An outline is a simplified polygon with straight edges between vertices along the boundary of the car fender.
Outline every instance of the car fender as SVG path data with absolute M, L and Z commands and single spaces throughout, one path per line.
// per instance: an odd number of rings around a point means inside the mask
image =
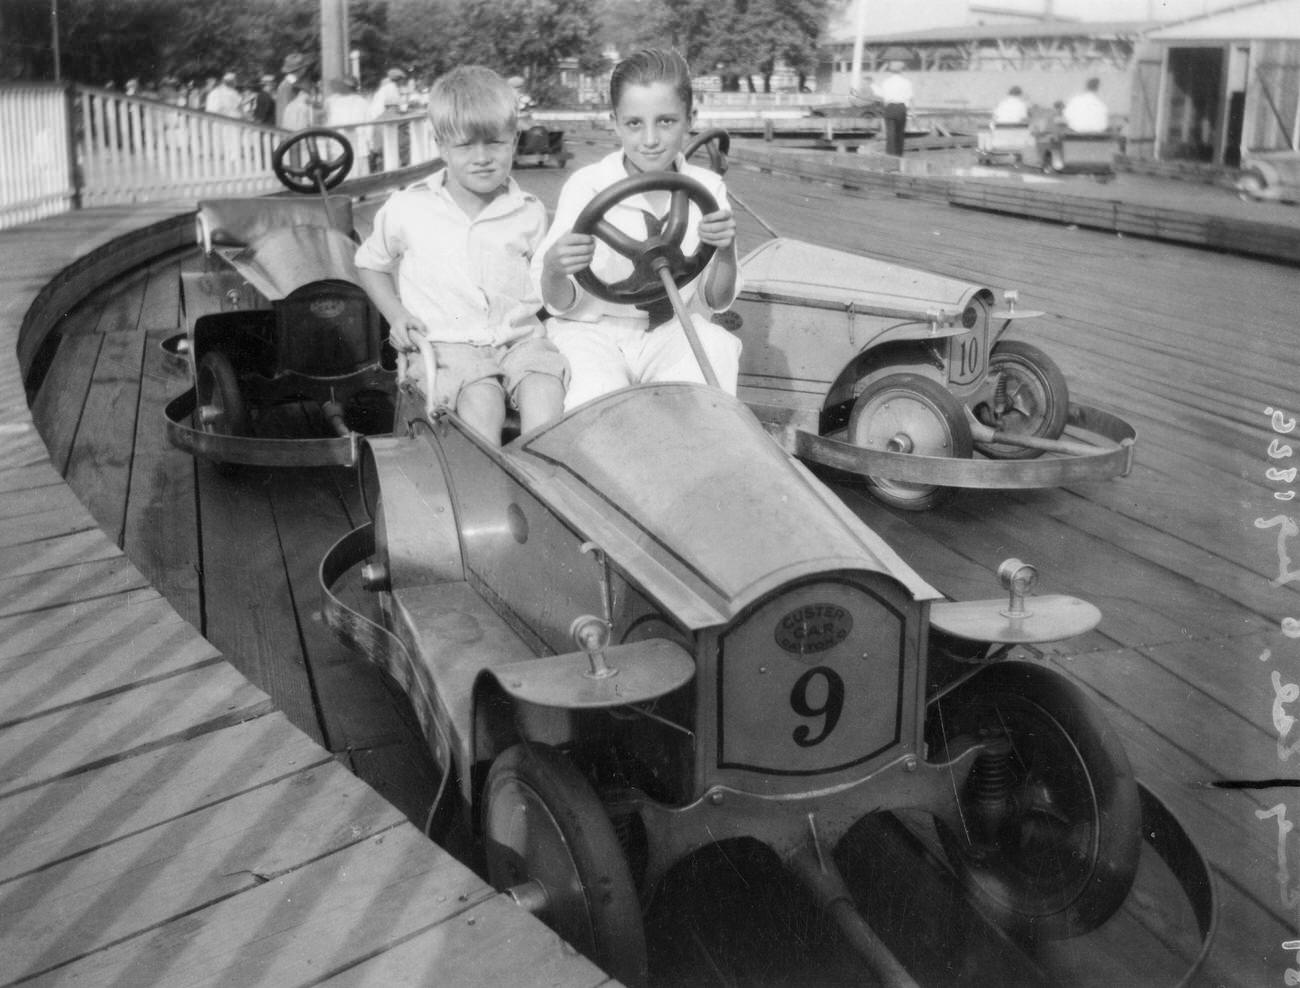
M 465 571 L 454 505 L 441 456 L 432 454 L 426 426 L 416 425 L 409 436 L 370 437 L 364 444 L 359 465 L 362 496 L 368 514 L 376 523 L 376 540 L 387 559 L 389 584 L 397 588 L 464 580 Z

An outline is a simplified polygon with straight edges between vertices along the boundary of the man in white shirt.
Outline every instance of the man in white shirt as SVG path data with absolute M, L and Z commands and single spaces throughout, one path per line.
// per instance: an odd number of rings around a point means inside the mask
M 235 73 L 229 72 L 224 74 L 219 84 L 212 89 L 206 96 L 204 108 L 206 112 L 229 117 L 241 117 L 241 97 L 235 86 L 237 79 Z
M 401 84 L 406 78 L 405 72 L 397 68 L 393 68 L 388 71 L 384 80 L 377 89 L 371 101 L 371 118 L 381 117 L 388 109 L 398 110 L 402 102 Z
M 1029 110 L 1028 104 L 1023 97 L 1022 89 L 1018 86 L 1013 86 L 1008 93 L 994 108 L 992 120 L 995 125 L 1023 125 L 1028 122 Z
M 1096 77 L 1088 79 L 1084 91 L 1072 97 L 1067 102 L 1063 111 L 1064 122 L 1067 129 L 1077 133 L 1103 133 L 1109 128 L 1109 113 L 1106 104 L 1098 95 L 1100 80 Z
M 882 81 L 874 86 L 875 95 L 885 104 L 883 110 L 886 135 L 886 154 L 901 157 L 903 153 L 906 119 L 913 97 L 912 83 L 901 74 L 902 62 L 889 62 L 888 73 Z
M 276 116 L 277 125 L 283 127 L 285 112 L 295 96 L 297 83 L 303 77 L 307 67 L 307 62 L 302 54 L 294 52 L 289 54 L 283 61 L 281 69 L 283 77 L 275 92 Z

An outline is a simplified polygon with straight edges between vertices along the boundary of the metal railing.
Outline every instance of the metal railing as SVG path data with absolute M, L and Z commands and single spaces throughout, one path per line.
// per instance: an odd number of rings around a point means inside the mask
M 151 201 L 270 193 L 281 187 L 272 172 L 272 151 L 289 135 L 288 131 L 94 87 L 33 83 L 0 86 L 0 229 L 77 208 Z M 427 116 L 421 112 L 401 114 L 391 110 L 376 120 L 335 127 L 354 144 L 354 176 L 389 171 L 431 160 L 438 154 Z

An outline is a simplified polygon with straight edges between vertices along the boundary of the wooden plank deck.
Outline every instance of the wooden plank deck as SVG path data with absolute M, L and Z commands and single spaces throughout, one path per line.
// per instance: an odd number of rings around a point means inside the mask
M 239 547 L 200 544 L 193 506 L 194 467 L 165 446 L 161 418 L 136 412 L 178 386 L 155 343 L 179 324 L 177 278 L 131 268 L 152 250 L 145 239 L 115 248 L 124 269 L 97 306 L 67 310 L 95 285 L 95 266 L 77 260 L 185 206 L 160 209 L 97 210 L 0 233 L 0 401 L 0 723 L 0 984 L 121 984 L 306 985 L 331 980 L 352 984 L 602 985 L 610 980 L 532 917 L 506 904 L 481 879 L 424 837 L 401 810 L 348 770 L 351 750 L 384 742 L 349 733 L 348 724 L 300 725 L 198 633 L 207 616 L 199 588 L 203 565 Z M 37 435 L 19 367 L 37 358 L 37 346 L 18 339 L 25 320 L 34 334 L 60 321 L 61 344 L 32 411 L 47 427 Z M 277 646 L 321 633 L 296 627 L 275 632 Z M 140 549 L 147 575 L 121 551 L 123 543 Z M 339 752 L 320 746 L 328 734 Z
M 346 473 L 247 471 L 225 478 L 166 447 L 157 407 L 187 384 L 155 344 L 177 326 L 177 254 L 114 284 L 101 304 L 65 313 L 60 354 L 33 405 L 50 452 L 24 423 L 0 437 L 0 660 L 14 689 L 0 704 L 0 753 L 0 826 L 12 839 L 0 863 L 0 984 L 39 972 L 44 983 L 290 982 L 425 983 L 546 983 L 599 983 L 599 971 L 553 954 L 554 939 L 535 923 L 508 934 L 503 907 L 480 882 L 414 832 L 433 784 L 401 703 L 367 667 L 338 652 L 312 619 L 311 570 L 323 546 L 358 516 Z M 734 168 L 728 186 L 779 232 L 1022 290 L 1022 306 L 1052 313 L 1024 329 L 1060 361 L 1076 394 L 1119 411 L 1141 429 L 1137 469 L 1126 479 L 1061 491 L 967 494 L 932 515 L 894 515 L 847 486 L 840 494 L 941 589 L 959 598 L 997 593 L 991 568 L 1011 554 L 1036 563 L 1046 589 L 1092 598 L 1106 614 L 1098 631 L 1040 656 L 1089 688 L 1121 731 L 1140 777 L 1169 803 L 1210 857 L 1219 879 L 1221 926 L 1204 984 L 1280 984 L 1293 956 L 1279 945 L 1300 935 L 1276 815 L 1288 811 L 1294 772 L 1278 754 L 1276 669 L 1285 684 L 1300 678 L 1300 647 L 1281 630 L 1281 617 L 1300 614 L 1294 585 L 1275 586 L 1278 531 L 1256 529 L 1253 519 L 1285 514 L 1284 485 L 1266 479 L 1271 408 L 1300 417 L 1292 328 L 1300 291 L 1286 266 L 1062 226 L 1047 226 L 911 198 L 926 178 L 909 175 L 859 196 Z M 863 977 L 774 874 L 726 859 L 658 902 L 649 919 L 656 984 L 855 984 Z M 943 887 L 925 885 L 929 909 L 905 904 L 909 889 L 877 869 L 865 883 L 877 891 L 872 918 L 928 983 L 1173 984 L 1182 945 L 1159 962 L 1127 931 L 1145 922 L 1159 935 L 1186 919 L 1157 889 L 1129 904 L 1125 923 L 1041 953 L 1041 980 L 1002 971 L 996 940 L 972 952 L 960 925 L 931 936 Z M 518 178 L 550 202 L 563 173 L 522 172 Z M 9 917 L 19 917 L 25 968 L 9 973 Z M 742 249 L 768 236 L 741 208 Z M 46 930 L 22 917 L 48 907 L 63 920 Z M 21 396 L 21 383 L 0 377 L 0 401 Z M 901 875 L 925 866 L 892 851 Z M 342 762 L 388 799 L 386 803 L 339 768 Z M 341 836 L 330 826 L 354 815 L 357 829 Z M 312 961 L 303 943 L 338 947 Z M 230 679 L 227 656 L 255 683 Z M 756 910 L 777 917 L 755 936 Z M 29 297 L 43 285 L 38 269 L 24 285 Z M 283 799 L 303 789 L 299 816 Z M 86 492 L 71 498 L 59 471 Z M 531 978 L 493 966 L 520 962 Z M 127 702 L 155 703 L 146 719 Z M 341 812 L 332 799 L 355 785 Z
M 1300 647 L 1283 624 L 1300 613 L 1296 579 L 1280 580 L 1279 517 L 1293 518 L 1292 482 L 1265 472 L 1294 465 L 1289 453 L 1270 452 L 1275 409 L 1283 427 L 1300 414 L 1295 332 L 1300 290 L 1291 265 L 881 196 L 845 196 L 840 190 L 770 178 L 733 168 L 728 183 L 775 231 L 1021 291 L 1021 307 L 1050 314 L 1015 330 L 1056 357 L 1075 395 L 1119 412 L 1140 430 L 1136 466 L 1130 477 L 1060 491 L 964 493 L 945 509 L 917 516 L 889 512 L 850 486 L 841 494 L 939 588 L 957 598 L 996 592 L 989 568 L 1011 555 L 1039 564 L 1043 590 L 1075 593 L 1099 604 L 1105 617 L 1095 633 L 1046 651 L 1042 658 L 1086 685 L 1120 730 L 1140 778 L 1167 802 L 1207 854 L 1219 879 L 1220 928 L 1203 983 L 1247 986 L 1283 984 L 1296 953 L 1281 948 L 1300 928 L 1294 902 L 1296 846 L 1285 828 L 1298 812 L 1287 684 L 1300 679 Z M 1300 217 L 1294 210 L 1278 220 L 1283 238 Z M 1122 194 L 1124 178 L 1104 191 Z

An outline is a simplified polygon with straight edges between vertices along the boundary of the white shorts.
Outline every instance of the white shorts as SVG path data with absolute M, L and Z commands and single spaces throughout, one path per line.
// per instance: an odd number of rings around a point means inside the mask
M 652 329 L 647 329 L 605 322 L 591 323 L 554 318 L 547 323 L 548 337 L 568 360 L 570 375 L 564 406 L 566 411 L 602 395 L 636 383 L 680 381 L 706 383 L 706 378 L 679 322 L 675 318 Z M 700 315 L 694 314 L 693 326 L 721 389 L 734 396 L 736 392 L 741 342 L 736 336 Z

